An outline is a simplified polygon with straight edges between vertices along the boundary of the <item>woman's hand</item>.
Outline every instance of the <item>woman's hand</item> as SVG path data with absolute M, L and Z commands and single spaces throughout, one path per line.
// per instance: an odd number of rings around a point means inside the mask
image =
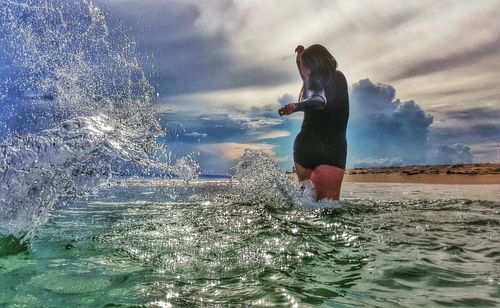
M 285 105 L 281 107 L 278 111 L 278 112 L 280 116 L 285 115 L 289 115 L 296 111 L 297 107 L 295 103 L 291 103 L 286 105 Z
M 303 53 L 305 49 L 304 46 L 300 45 L 298 45 L 295 49 L 295 53 L 301 54 Z
M 297 53 L 296 56 L 296 62 L 299 62 L 302 54 L 303 53 L 305 49 L 304 46 L 300 45 L 298 45 L 295 49 L 295 53 Z

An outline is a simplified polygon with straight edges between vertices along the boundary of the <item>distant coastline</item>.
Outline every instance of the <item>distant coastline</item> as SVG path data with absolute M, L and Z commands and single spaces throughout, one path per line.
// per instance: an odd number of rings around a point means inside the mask
M 476 163 L 472 164 L 436 165 L 407 166 L 395 167 L 367 168 L 354 168 L 345 170 L 344 182 L 362 182 L 385 183 L 411 183 L 434 184 L 461 184 L 465 185 L 484 184 L 495 184 L 500 185 L 500 163 Z M 178 177 L 166 178 L 159 178 L 154 176 L 145 178 L 126 178 L 131 183 L 146 183 L 151 186 L 153 182 L 159 185 L 172 185 L 179 181 L 183 181 Z M 207 174 L 201 174 L 198 179 L 206 182 L 217 181 L 225 181 L 230 179 L 230 175 L 219 174 L 215 175 Z M 293 178 L 297 178 L 293 171 L 288 171 L 285 173 Z M 178 181 L 171 181 L 174 179 Z
M 409 166 L 373 168 L 358 168 L 346 169 L 344 179 L 345 182 L 365 182 L 398 183 L 415 183 L 438 184 L 500 184 L 500 163 L 475 163 L 471 164 L 437 165 Z
M 391 167 L 383 168 L 355 168 L 346 170 L 344 181 L 349 182 L 383 182 L 406 183 L 448 184 L 500 184 L 500 163 L 475 163 L 472 164 L 436 165 Z

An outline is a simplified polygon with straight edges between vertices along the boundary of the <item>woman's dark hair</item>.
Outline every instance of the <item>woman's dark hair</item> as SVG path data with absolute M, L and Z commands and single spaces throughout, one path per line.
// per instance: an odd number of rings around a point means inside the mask
M 302 63 L 311 70 L 311 75 L 315 75 L 320 78 L 323 83 L 328 84 L 334 80 L 335 72 L 337 68 L 337 61 L 329 51 L 323 46 L 319 44 L 313 44 L 305 49 L 301 56 Z M 302 97 L 303 91 L 302 89 L 299 98 Z
M 312 74 L 316 74 L 320 76 L 324 81 L 328 82 L 333 80 L 334 75 L 337 68 L 337 61 L 329 51 L 323 46 L 319 44 L 314 44 L 305 49 L 301 56 L 302 62 L 306 66 L 310 69 Z

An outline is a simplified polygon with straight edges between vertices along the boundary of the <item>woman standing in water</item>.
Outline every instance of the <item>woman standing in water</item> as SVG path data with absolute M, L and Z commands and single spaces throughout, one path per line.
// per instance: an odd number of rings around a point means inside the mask
M 296 47 L 296 61 L 303 83 L 298 102 L 285 105 L 278 110 L 280 115 L 288 115 L 298 111 L 303 111 L 304 115 L 301 130 L 295 139 L 293 150 L 296 173 L 303 189 L 307 189 L 312 184 L 316 193 L 316 200 L 327 199 L 338 200 L 340 196 L 340 191 L 345 169 L 347 152 L 346 130 L 349 114 L 349 103 L 347 82 L 345 77 L 341 71 L 337 70 L 337 61 L 325 47 L 319 44 L 314 44 L 305 49 L 302 45 Z

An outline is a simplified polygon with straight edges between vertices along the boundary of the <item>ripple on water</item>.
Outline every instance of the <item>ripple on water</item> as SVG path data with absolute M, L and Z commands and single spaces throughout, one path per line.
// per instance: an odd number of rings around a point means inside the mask
M 111 282 L 108 277 L 96 277 L 97 273 L 89 273 L 85 274 L 78 272 L 79 273 L 61 272 L 53 272 L 49 273 L 43 273 L 32 278 L 29 283 L 34 287 L 39 288 L 60 294 L 80 294 L 91 293 L 109 288 L 111 286 Z

